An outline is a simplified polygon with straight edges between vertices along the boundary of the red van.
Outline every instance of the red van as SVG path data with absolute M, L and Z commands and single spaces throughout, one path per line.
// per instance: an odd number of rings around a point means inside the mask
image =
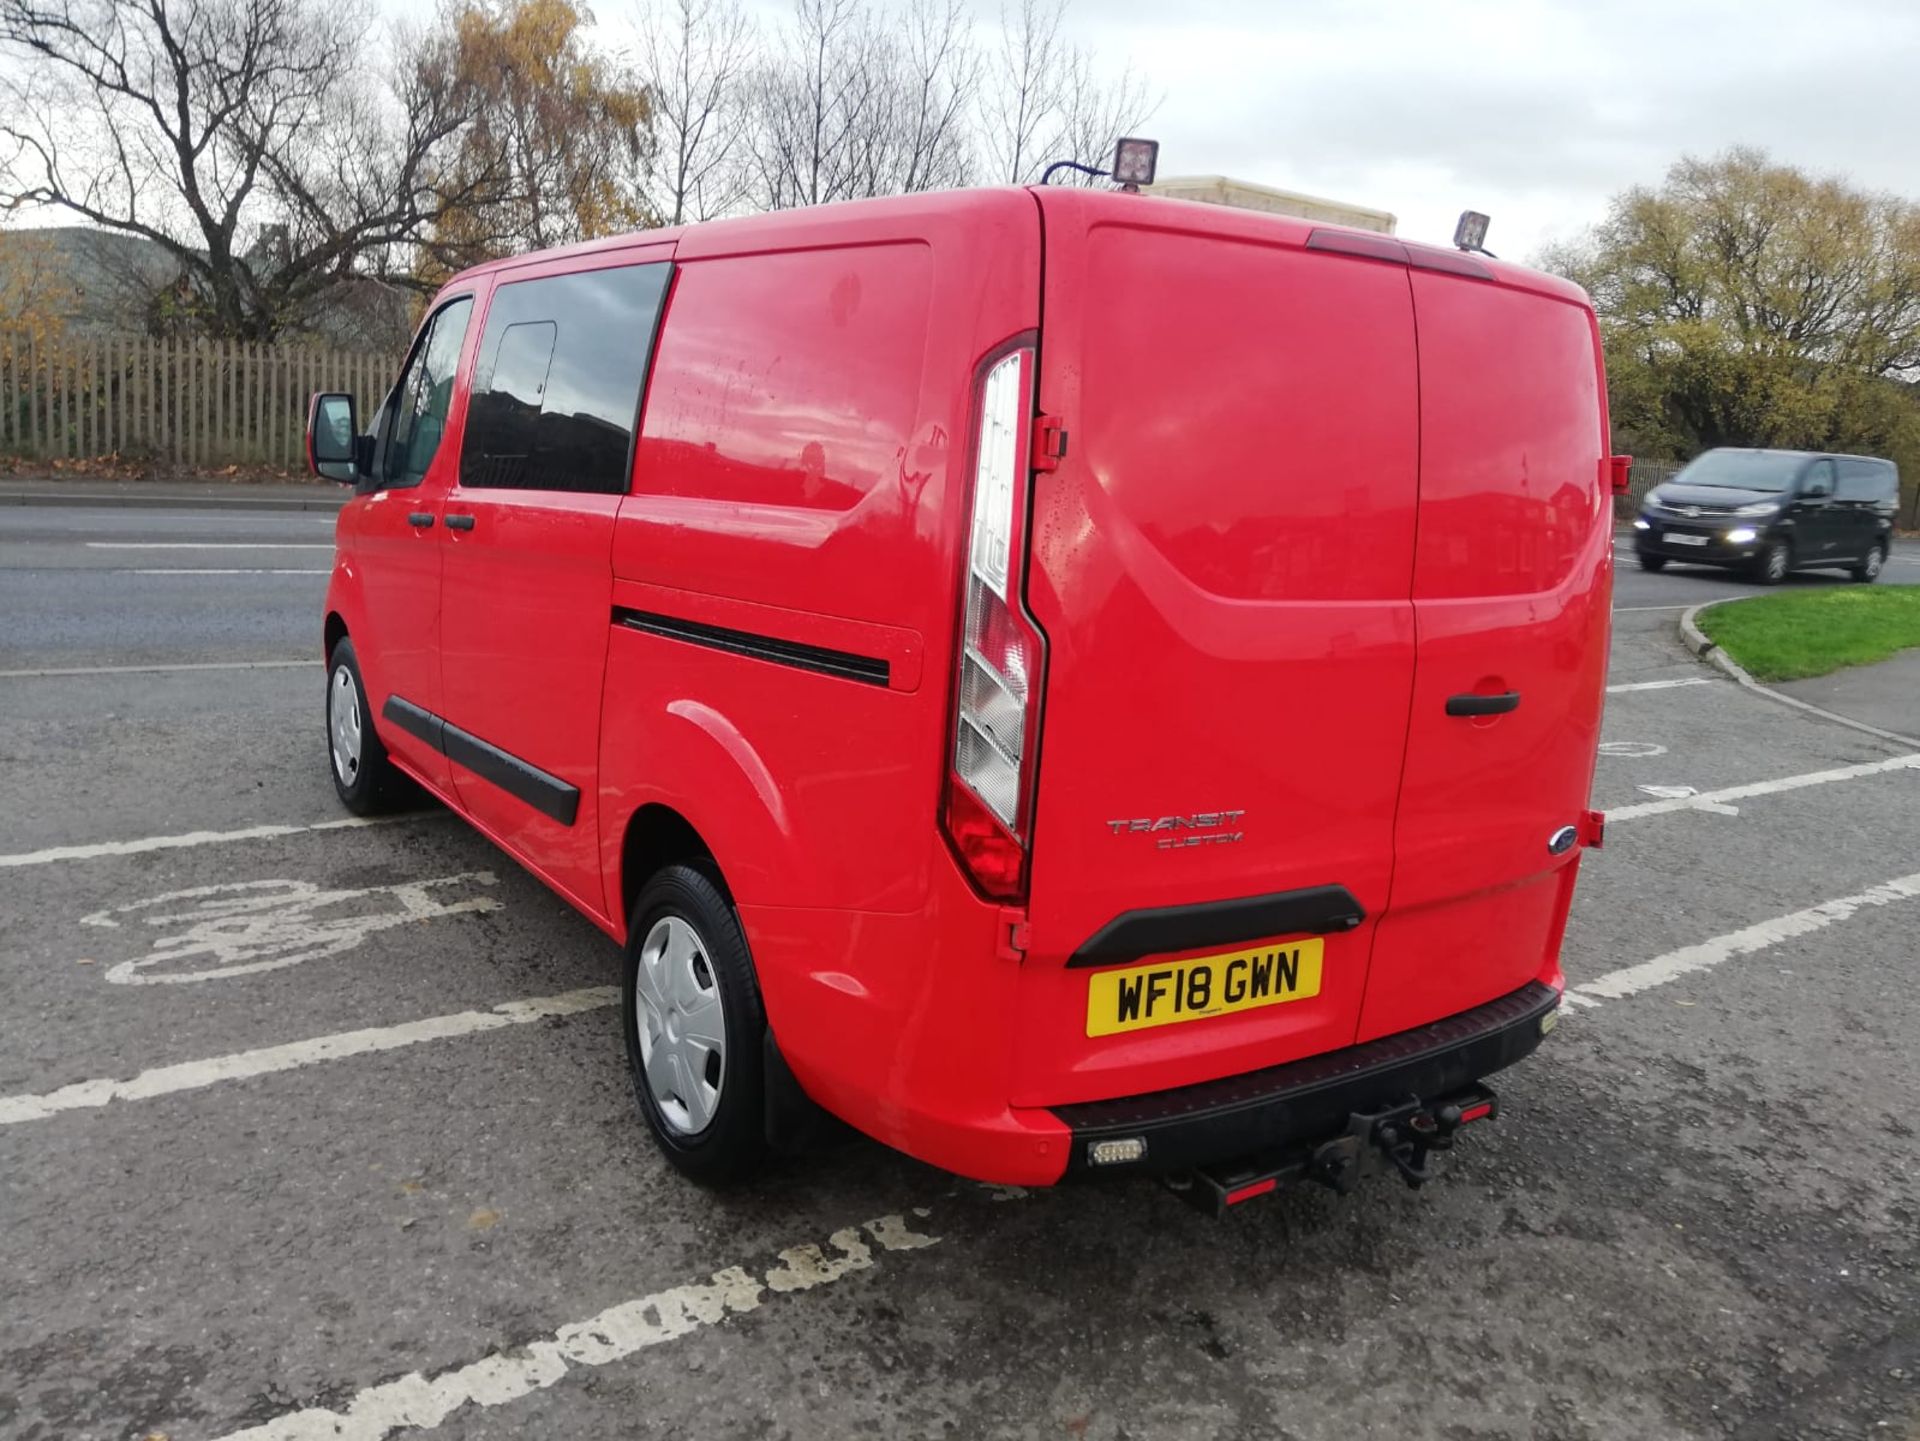
M 1294 1173 L 1338 1180 L 1383 1157 L 1416 1180 L 1427 1152 L 1494 1105 L 1481 1079 L 1534 1049 L 1557 1015 L 1560 943 L 1582 850 L 1600 838 L 1588 797 L 1602 706 L 1612 564 L 1607 421 L 1597 325 L 1584 294 L 1559 279 L 1369 233 L 1130 194 L 1036 187 L 918 195 L 644 233 L 479 267 L 440 292 L 397 385 L 364 437 L 346 395 L 315 396 L 308 448 L 317 470 L 357 486 L 341 515 L 324 627 L 332 774 L 349 809 L 376 809 L 405 776 L 457 810 L 626 948 L 626 1035 L 639 1104 L 667 1156 L 699 1179 L 741 1176 L 818 1106 L 914 1157 L 982 1181 L 1045 1185 L 1082 1172 L 1195 1171 L 1258 1190 Z

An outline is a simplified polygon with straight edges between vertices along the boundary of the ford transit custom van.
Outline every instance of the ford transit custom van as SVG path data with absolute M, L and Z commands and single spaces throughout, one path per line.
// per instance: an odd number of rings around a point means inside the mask
M 315 396 L 308 445 L 316 469 L 350 483 L 324 617 L 329 764 L 346 807 L 371 812 L 414 783 L 459 812 L 625 948 L 625 1034 L 639 1106 L 665 1154 L 691 1177 L 745 1175 L 818 1107 L 914 1157 L 982 1181 L 1042 1185 L 1085 1173 L 1197 1173 L 1223 1203 L 1302 1173 L 1345 1185 L 1366 1160 L 1417 1180 L 1458 1128 L 1494 1114 L 1486 1077 L 1534 1050 L 1557 1016 L 1560 944 L 1582 854 L 1602 833 L 1588 799 L 1602 707 L 1611 586 L 1611 474 L 1600 343 L 1587 297 L 1562 280 L 1377 234 L 1138 195 L 1040 187 L 927 194 L 655 231 L 482 266 L 445 285 L 391 394 L 364 430 L 346 395 Z

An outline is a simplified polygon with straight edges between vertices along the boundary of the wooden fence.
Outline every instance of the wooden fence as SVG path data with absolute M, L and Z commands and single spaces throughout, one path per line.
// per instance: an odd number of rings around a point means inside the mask
M 46 340 L 0 330 L 0 455 L 26 459 L 118 457 L 213 468 L 243 464 L 295 468 L 303 466 L 306 400 L 316 389 L 353 392 L 363 416 L 370 416 L 398 373 L 401 356 L 296 345 L 112 336 Z

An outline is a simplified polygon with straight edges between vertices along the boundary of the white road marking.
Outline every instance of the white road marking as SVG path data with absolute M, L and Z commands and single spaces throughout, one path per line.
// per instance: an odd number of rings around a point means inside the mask
M 1684 677 L 1678 678 L 1611 685 L 1606 688 L 1608 693 L 1625 693 L 1704 685 L 1713 683 L 1705 677 Z
M 1663 799 L 1679 799 L 1698 795 L 1698 788 L 1685 785 L 1671 785 L 1641 784 L 1635 788 L 1648 795 Z
M 1601 742 L 1597 752 L 1602 756 L 1617 758 L 1650 758 L 1665 754 L 1667 748 L 1656 743 L 1623 741 Z
M 321 663 L 317 656 L 308 659 L 240 662 L 190 663 L 159 663 L 143 665 L 130 665 L 0 670 L 0 679 L 61 677 L 150 673 L 271 669 L 303 667 L 320 671 Z
M 1684 610 L 1690 608 L 1691 603 L 1686 604 L 1615 607 L 1613 613 L 1618 614 Z
M 156 851 L 237 842 L 396 823 L 420 817 L 396 816 L 371 818 L 351 817 L 303 825 L 265 824 L 229 831 L 200 831 L 132 840 L 51 847 L 36 851 L 0 855 L 0 869 L 146 853 Z
M 183 576 L 278 575 L 301 575 L 324 576 L 332 572 L 323 568 L 302 569 L 288 568 L 210 568 L 157 567 L 119 571 L 114 573 L 150 576 L 168 575 Z
M 225 542 L 203 541 L 111 542 L 89 541 L 83 543 L 87 548 L 111 550 L 256 550 L 317 549 L 330 551 L 335 548 L 333 542 Z
M 714 1272 L 709 1281 L 674 1287 L 610 1307 L 588 1320 L 563 1326 L 545 1337 L 500 1351 L 429 1378 L 418 1371 L 360 1391 L 342 1409 L 308 1408 L 226 1436 L 225 1441 L 379 1441 L 398 1429 L 434 1429 L 463 1406 L 496 1407 L 557 1384 L 574 1368 L 603 1366 L 760 1307 L 778 1297 L 814 1289 L 876 1266 L 875 1252 L 904 1252 L 937 1245 L 941 1238 L 912 1230 L 908 1219 L 896 1213 L 834 1232 L 826 1243 L 836 1254 L 829 1258 L 820 1246 L 808 1243 L 780 1251 L 778 1262 L 757 1278 L 736 1265 Z M 929 1210 L 915 1207 L 914 1217 L 927 1218 Z
M 1730 802 L 1903 770 L 1920 770 L 1920 752 L 1884 760 L 1709 791 L 1689 798 L 1643 802 L 1606 812 L 1609 825 L 1650 816 L 1686 810 L 1700 810 L 1725 813 Z
M 481 871 L 361 889 L 327 890 L 306 880 L 262 880 L 222 883 L 170 892 L 86 915 L 80 924 L 118 930 L 123 920 L 153 928 L 185 927 L 155 938 L 144 955 L 118 963 L 105 972 L 106 981 L 121 984 L 186 983 L 272 971 L 354 950 L 374 934 L 413 922 L 501 910 L 504 903 L 487 895 L 442 902 L 432 892 L 465 886 L 495 886 L 499 881 L 491 872 Z M 198 968 L 178 969 L 182 961 Z
M 332 1034 L 146 1070 L 125 1081 L 102 1077 L 68 1085 L 50 1092 L 0 1097 L 0 1125 L 44 1120 L 68 1111 L 105 1107 L 112 1103 L 140 1101 L 337 1060 L 398 1049 L 425 1042 L 462 1037 L 558 1016 L 572 1015 L 619 1004 L 620 988 L 603 986 L 505 1003 L 487 1010 L 467 1010 L 404 1023 Z
M 1723 963 L 1820 930 L 1847 919 L 1863 908 L 1885 906 L 1920 896 L 1920 873 L 1913 873 L 1859 892 L 1776 918 L 1615 971 L 1570 989 L 1568 996 L 1579 1006 L 1590 1009 L 1607 1001 L 1624 999 L 1684 977 L 1710 969 Z

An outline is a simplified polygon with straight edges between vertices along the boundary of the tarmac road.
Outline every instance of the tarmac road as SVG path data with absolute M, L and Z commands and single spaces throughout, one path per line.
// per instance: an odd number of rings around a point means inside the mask
M 654 1153 L 628 1092 L 616 1014 L 616 948 L 477 835 L 432 808 L 380 826 L 341 825 L 323 761 L 317 631 L 329 531 L 324 516 L 21 508 L 0 522 L 0 1139 L 0 1436 L 31 1439 L 379 1436 L 431 1424 L 445 1437 L 953 1437 L 1920 1438 L 1920 1005 L 1912 979 L 1920 914 L 1920 766 L 1900 748 L 1776 705 L 1695 664 L 1673 637 L 1677 607 L 1739 585 L 1705 574 L 1619 572 L 1613 685 L 1594 802 L 1611 812 L 1606 850 L 1588 857 L 1564 955 L 1574 999 L 1539 1054 L 1499 1079 L 1503 1119 L 1470 1135 L 1422 1193 L 1376 1177 L 1351 1198 L 1298 1190 L 1208 1221 L 1149 1182 L 1018 1194 L 958 1181 L 854 1137 L 784 1167 L 752 1190 L 715 1198 L 676 1179 Z M 1905 546 L 1887 580 L 1920 581 L 1920 552 Z M 270 668 L 12 672 L 271 662 Z

